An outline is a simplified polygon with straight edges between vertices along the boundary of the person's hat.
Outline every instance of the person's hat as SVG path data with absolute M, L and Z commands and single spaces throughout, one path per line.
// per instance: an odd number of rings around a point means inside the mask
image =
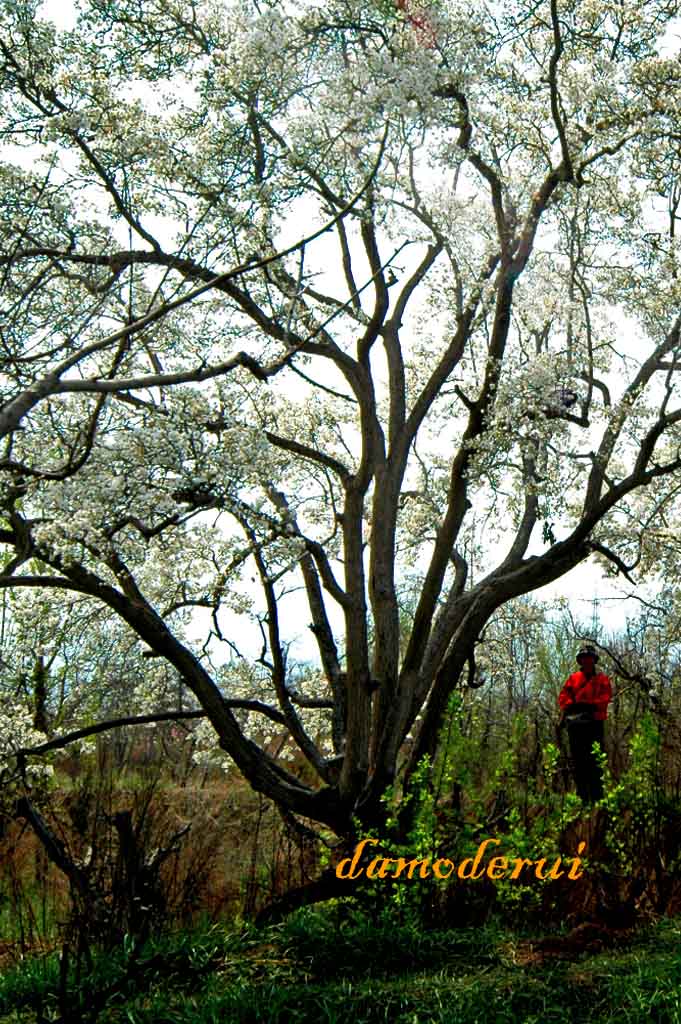
M 599 660 L 599 656 L 592 644 L 587 644 L 581 647 L 576 656 L 576 659 L 579 664 L 584 656 L 591 656 L 595 662 Z

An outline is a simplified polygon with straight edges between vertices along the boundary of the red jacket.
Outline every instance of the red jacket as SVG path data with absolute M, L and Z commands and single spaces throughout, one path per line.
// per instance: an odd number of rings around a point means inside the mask
M 589 680 L 581 670 L 569 676 L 558 697 L 558 702 L 561 709 L 577 703 L 587 703 L 595 705 L 594 720 L 604 720 L 607 716 L 607 706 L 612 696 L 612 687 L 609 679 L 603 672 L 596 672 Z

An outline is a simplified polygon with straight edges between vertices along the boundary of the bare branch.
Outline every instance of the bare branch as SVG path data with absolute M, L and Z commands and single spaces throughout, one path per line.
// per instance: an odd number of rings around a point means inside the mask
M 309 446 L 266 430 L 264 435 L 272 444 L 282 449 L 293 453 L 325 466 L 337 474 L 342 481 L 347 481 L 351 475 L 348 469 L 337 459 Z
M 70 744 L 94 735 L 122 727 L 153 724 L 171 721 L 196 720 L 206 718 L 206 712 L 202 710 L 157 713 L 135 716 L 126 716 L 97 723 L 71 732 L 60 737 L 56 737 L 34 747 L 17 749 L 15 756 L 19 758 L 42 755 L 54 750 L 61 749 Z M 286 719 L 280 711 L 258 700 L 236 699 L 224 699 L 225 705 L 231 709 L 252 711 L 263 715 L 278 724 L 287 727 Z M 328 706 L 324 704 L 303 705 L 306 706 Z
M 551 0 L 551 18 L 554 41 L 554 48 L 550 59 L 548 73 L 552 116 L 559 136 L 564 170 L 566 180 L 572 180 L 574 175 L 562 116 L 560 108 L 561 104 L 557 81 L 557 67 L 563 51 L 563 44 L 560 29 L 557 0 Z
M 60 364 L 42 380 L 34 383 L 19 396 L 0 409 L 0 437 L 14 430 L 28 411 L 46 396 L 62 391 L 90 390 L 105 391 L 123 390 L 125 387 L 115 387 L 115 382 L 97 382 L 97 386 L 85 387 L 83 381 L 60 382 L 59 377 L 86 356 L 106 348 L 124 338 L 128 338 L 212 289 L 223 286 L 244 273 L 267 266 L 304 247 L 331 229 L 350 212 L 371 185 L 382 158 L 383 146 L 371 172 L 369 178 L 347 204 L 326 224 L 300 241 L 267 257 L 248 261 L 224 273 L 210 276 L 209 280 L 141 317 L 104 338 L 85 346 Z M 200 369 L 188 374 L 150 375 L 156 378 L 156 383 L 129 383 L 126 387 L 144 387 L 195 380 L 207 379 L 216 373 Z M 222 365 L 220 372 L 224 373 L 238 365 L 245 365 L 255 373 L 260 369 L 257 362 L 243 352 Z M 143 381 L 150 378 L 137 378 Z
M 619 555 L 606 546 L 596 541 L 588 541 L 588 547 L 593 551 L 601 554 L 616 566 L 619 572 L 631 583 L 635 586 L 636 582 L 630 575 L 631 570 L 635 568 L 636 562 L 631 565 L 626 565 Z
M 462 91 L 453 85 L 446 85 L 435 90 L 435 95 L 445 98 L 451 98 L 456 100 L 461 114 L 460 132 L 457 144 L 466 151 L 468 159 L 489 185 L 496 224 L 498 238 L 502 253 L 507 253 L 510 241 L 510 234 L 509 225 L 504 211 L 502 185 L 500 178 L 494 168 L 479 155 L 471 146 L 473 127 L 470 117 L 470 111 L 467 97 Z
M 128 726 L 145 725 L 169 721 L 176 721 L 197 719 L 206 717 L 206 713 L 202 711 L 190 711 L 184 712 L 173 712 L 133 716 L 128 716 L 112 719 L 79 729 L 47 741 L 34 747 L 17 749 L 15 757 L 24 758 L 31 756 L 39 756 L 65 747 L 74 742 L 114 729 Z

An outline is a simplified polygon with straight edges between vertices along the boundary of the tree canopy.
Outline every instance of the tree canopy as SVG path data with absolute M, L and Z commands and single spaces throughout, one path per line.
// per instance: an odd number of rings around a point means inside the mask
M 85 629 L 90 642 L 115 637 L 114 670 L 90 681 L 115 691 L 127 668 L 153 703 L 178 676 L 221 747 L 254 787 L 285 808 L 348 835 L 354 820 L 373 822 L 412 729 L 408 773 L 434 746 L 452 689 L 473 675 L 474 642 L 498 607 L 559 578 L 595 553 L 617 573 L 678 572 L 676 520 L 681 463 L 681 413 L 674 384 L 681 369 L 679 249 L 681 64 L 668 43 L 677 5 L 657 0 L 627 5 L 580 0 L 494 5 L 441 0 L 423 9 L 339 0 L 293 5 L 273 0 L 174 2 L 147 0 L 80 0 L 75 28 L 58 30 L 38 2 L 1 0 L 0 349 L 3 586 L 13 595 L 16 620 L 43 602 L 62 625 L 37 642 L 46 657 Z M 306 783 L 259 742 L 258 722 L 285 730 L 319 779 Z M 300 669 L 289 646 L 310 625 L 317 663 Z M 235 616 L 258 622 L 263 636 L 257 651 L 242 644 Z M 290 594 L 305 593 L 307 623 Z

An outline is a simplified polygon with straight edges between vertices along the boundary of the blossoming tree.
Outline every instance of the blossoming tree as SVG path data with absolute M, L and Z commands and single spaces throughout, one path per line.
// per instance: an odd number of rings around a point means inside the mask
M 41 596 L 58 609 L 67 599 L 138 651 L 138 666 L 168 666 L 190 692 L 214 746 L 232 759 L 251 784 L 285 809 L 350 837 L 354 824 L 375 822 L 411 732 L 408 773 L 434 746 L 451 690 L 470 677 L 475 642 L 496 608 L 559 578 L 595 553 L 616 572 L 651 571 L 661 551 L 671 572 L 677 563 L 674 535 L 653 532 L 675 514 L 681 465 L 677 374 L 681 368 L 679 250 L 681 63 L 664 49 L 675 5 L 657 0 L 614 6 L 595 0 L 521 0 L 507 9 L 443 0 L 423 15 L 347 0 L 308 4 L 81 0 L 76 27 L 59 31 L 32 0 L 1 0 L 2 151 L 0 171 L 2 587 Z M 305 783 L 267 750 L 257 723 L 276 726 L 315 770 L 318 784 Z M 316 645 L 316 667 L 296 668 L 290 644 L 304 632 Z M 239 616 L 262 630 L 256 649 L 242 642 Z

